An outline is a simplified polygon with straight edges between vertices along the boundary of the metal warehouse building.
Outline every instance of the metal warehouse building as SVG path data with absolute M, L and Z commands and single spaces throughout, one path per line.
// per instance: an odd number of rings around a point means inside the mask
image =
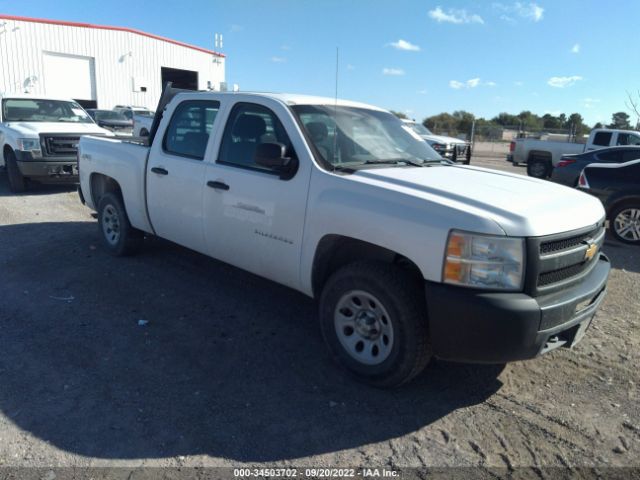
M 155 35 L 127 28 L 0 15 L 0 93 L 26 92 L 36 94 L 72 98 L 87 108 L 95 107 L 109 109 L 118 104 L 142 106 L 155 110 L 164 81 L 172 81 L 176 87 L 203 90 L 220 88 L 225 76 L 225 58 L 223 54 Z

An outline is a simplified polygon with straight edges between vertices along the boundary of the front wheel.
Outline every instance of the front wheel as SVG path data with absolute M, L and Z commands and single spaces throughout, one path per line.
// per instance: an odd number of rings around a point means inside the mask
M 143 240 L 143 233 L 131 226 L 121 198 L 118 194 L 112 193 L 107 193 L 101 197 L 98 207 L 98 223 L 103 245 L 105 246 L 108 252 L 115 256 L 124 256 L 134 254 L 141 248 Z
M 610 224 L 610 230 L 617 239 L 625 243 L 640 245 L 640 203 L 627 203 L 616 208 L 612 211 L 609 218 Z
M 27 181 L 20 171 L 18 166 L 16 157 L 14 152 L 8 151 L 5 156 L 5 163 L 9 186 L 11 192 L 16 193 L 21 193 L 27 190 Z
M 421 282 L 409 272 L 398 266 L 374 262 L 360 262 L 345 266 L 332 275 L 324 287 L 320 302 L 320 319 L 323 336 L 335 359 L 359 380 L 377 387 L 395 387 L 407 382 L 421 372 L 429 361 L 431 354 L 428 337 L 426 307 Z

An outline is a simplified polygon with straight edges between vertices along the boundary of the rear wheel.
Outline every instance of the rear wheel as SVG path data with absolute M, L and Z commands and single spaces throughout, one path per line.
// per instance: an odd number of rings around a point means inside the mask
M 323 290 L 320 302 L 320 318 L 322 333 L 335 359 L 359 380 L 378 387 L 395 387 L 407 382 L 423 370 L 431 356 L 428 338 L 426 308 L 421 282 L 403 268 L 393 265 L 374 262 L 360 262 L 345 266 L 331 276 Z
M 527 174 L 532 177 L 536 178 L 547 179 L 551 174 L 551 162 L 547 158 L 534 156 L 527 161 Z
M 98 213 L 98 220 L 102 241 L 108 252 L 116 256 L 124 256 L 134 254 L 141 248 L 143 240 L 143 233 L 131 226 L 120 195 L 113 193 L 107 193 L 99 200 Z
M 610 225 L 610 230 L 617 239 L 625 243 L 640 245 L 640 202 L 635 203 L 626 203 L 615 208 L 611 213 L 609 217 Z
M 14 151 L 8 150 L 5 155 L 5 161 L 6 169 L 10 191 L 14 193 L 19 193 L 24 192 L 27 188 L 27 181 L 20 171 L 17 164 L 17 160 Z

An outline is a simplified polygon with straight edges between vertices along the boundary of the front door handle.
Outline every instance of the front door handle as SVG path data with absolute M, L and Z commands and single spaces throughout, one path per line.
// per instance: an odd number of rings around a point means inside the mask
M 227 191 L 231 187 L 223 182 L 219 181 L 208 181 L 206 186 L 216 189 L 223 190 Z
M 154 173 L 162 175 L 168 175 L 169 172 L 165 169 L 161 167 L 152 167 L 151 170 Z

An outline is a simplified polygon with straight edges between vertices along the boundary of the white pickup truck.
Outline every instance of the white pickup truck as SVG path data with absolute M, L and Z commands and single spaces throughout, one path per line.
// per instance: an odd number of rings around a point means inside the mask
M 428 128 L 414 120 L 406 119 L 402 119 L 404 125 L 420 136 L 426 142 L 443 157 L 455 162 L 460 162 L 466 164 L 470 164 L 472 150 L 471 143 L 454 137 L 433 134 Z
M 0 165 L 6 168 L 10 190 L 15 193 L 22 192 L 27 188 L 27 178 L 49 183 L 70 182 L 77 182 L 77 145 L 82 135 L 113 135 L 112 133 L 98 126 L 79 104 L 70 99 L 46 98 L 23 94 L 1 96 L 0 101 Z
M 156 235 L 297 290 L 318 300 L 321 331 L 332 353 L 356 378 L 378 386 L 397 386 L 416 376 L 433 356 L 451 360 L 498 363 L 535 357 L 561 346 L 569 347 L 581 340 L 605 294 L 610 265 L 600 250 L 604 240 L 604 210 L 597 198 L 548 182 L 489 169 L 457 165 L 444 160 L 389 112 L 361 103 L 295 95 L 206 92 L 175 93 L 169 88 L 163 93 L 147 146 L 120 139 L 83 137 L 79 149 L 81 199 L 97 213 L 101 242 L 114 256 L 132 253 L 140 247 L 145 235 Z
M 515 165 L 527 164 L 527 175 L 537 178 L 548 178 L 551 174 L 553 169 L 564 155 L 575 154 L 612 146 L 629 145 L 640 145 L 640 132 L 609 129 L 595 129 L 590 132 L 586 144 L 579 143 L 520 138 L 516 139 L 510 143 L 510 152 L 507 156 L 507 160 Z

